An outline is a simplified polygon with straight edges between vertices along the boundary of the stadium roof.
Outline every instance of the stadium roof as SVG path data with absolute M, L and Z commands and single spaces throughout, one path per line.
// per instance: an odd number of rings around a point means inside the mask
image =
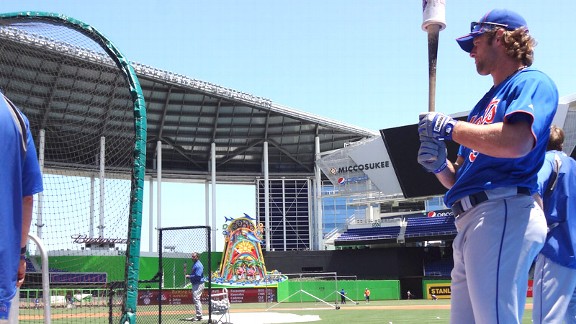
M 230 177 L 247 176 L 262 176 L 263 142 L 268 141 L 269 169 L 270 175 L 312 175 L 314 171 L 315 155 L 315 136 L 319 137 L 320 153 L 341 148 L 348 143 L 369 137 L 378 136 L 377 132 L 356 127 L 285 107 L 264 98 L 226 88 L 180 75 L 133 63 L 145 96 L 148 120 L 147 168 L 151 169 L 158 140 L 162 143 L 163 170 L 174 173 L 192 175 L 207 175 L 210 158 L 211 142 L 215 142 L 217 154 L 216 169 L 219 176 L 226 175 Z
M 320 152 L 332 151 L 343 147 L 348 143 L 378 135 L 377 131 L 367 130 L 286 107 L 264 98 L 137 63 L 132 63 L 142 89 L 146 105 L 147 122 L 146 173 L 154 176 L 157 163 L 157 145 L 162 145 L 162 178 L 206 180 L 210 175 L 211 145 L 215 144 L 218 182 L 247 182 L 263 176 L 264 142 L 268 142 L 268 168 L 270 176 L 314 176 L 316 138 L 319 139 Z M 6 28 L 2 50 L 0 88 L 29 116 L 34 133 L 44 128 L 43 121 L 57 112 L 65 125 L 74 125 L 74 120 L 86 123 L 80 127 L 64 129 L 52 133 L 72 133 L 86 129 L 96 129 L 108 121 L 82 115 L 91 102 L 105 102 L 101 106 L 108 110 L 102 116 L 123 115 L 113 98 L 119 83 L 106 73 L 106 65 L 110 66 L 110 60 L 102 59 L 103 53 L 92 53 L 90 48 L 80 49 L 48 40 L 31 38 Z M 126 150 L 106 151 L 106 159 L 112 161 L 117 159 L 114 154 L 127 154 Z M 47 142 L 66 142 L 55 134 L 47 134 Z M 106 129 L 106 137 L 122 137 L 122 132 Z M 68 58 L 55 65 L 54 55 Z M 81 89 L 71 96 L 68 86 Z M 108 82 L 101 81 L 108 77 Z

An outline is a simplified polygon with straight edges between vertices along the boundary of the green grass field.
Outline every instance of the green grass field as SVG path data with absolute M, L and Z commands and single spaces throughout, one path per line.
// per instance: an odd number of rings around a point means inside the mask
M 334 309 L 323 303 L 317 302 L 313 303 L 249 304 L 232 304 L 230 310 L 234 320 L 234 313 L 250 313 L 256 318 L 265 316 L 264 312 L 288 313 L 302 315 L 318 315 L 321 320 L 312 323 L 324 324 L 389 323 L 397 324 L 402 323 L 418 324 L 435 323 L 449 323 L 449 300 L 391 300 L 386 301 L 373 301 L 367 304 L 361 300 L 358 305 L 350 302 L 343 306 L 338 310 Z M 78 307 L 73 309 L 59 308 L 52 309 L 52 323 L 108 323 L 107 307 Z M 182 305 L 180 306 L 162 306 L 163 323 L 187 323 L 181 319 L 193 316 L 193 305 Z M 157 305 L 137 308 L 137 323 L 158 323 Z M 41 318 L 42 310 L 29 310 L 21 310 L 21 323 L 44 323 Z M 522 323 L 531 323 L 531 299 L 527 299 L 529 305 L 525 311 Z M 22 319 L 22 315 L 35 315 L 34 318 Z M 213 315 L 214 320 L 220 317 Z
M 429 323 L 449 323 L 449 319 L 450 309 L 449 308 L 450 300 L 439 300 L 435 301 L 427 300 L 396 300 L 392 301 L 373 301 L 367 304 L 362 301 L 357 305 L 349 303 L 342 306 L 340 310 L 329 309 L 317 310 L 307 310 L 304 308 L 324 307 L 325 305 L 314 303 L 301 304 L 297 303 L 287 304 L 280 304 L 269 311 L 284 312 L 288 312 L 301 315 L 319 315 L 321 320 L 312 323 L 327 324 L 340 324 L 345 323 L 349 324 L 372 323 L 391 323 L 395 324 L 400 323 L 422 324 Z M 532 323 L 531 318 L 532 312 L 530 306 L 525 310 L 522 323 Z M 232 308 L 239 311 L 249 305 L 237 305 L 233 304 Z M 530 299 L 526 302 L 531 305 L 532 300 Z

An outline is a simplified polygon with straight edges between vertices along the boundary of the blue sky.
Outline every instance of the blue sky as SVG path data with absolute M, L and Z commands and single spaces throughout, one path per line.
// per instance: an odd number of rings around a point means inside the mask
M 3 0 L 0 6 L 4 12 L 28 10 L 55 12 L 67 15 L 92 25 L 105 35 L 131 60 L 270 99 L 278 104 L 374 130 L 415 123 L 419 112 L 427 110 L 428 86 L 427 35 L 422 30 L 422 0 L 255 0 L 231 1 L 211 0 L 121 1 L 29 0 Z M 489 88 L 492 78 L 477 76 L 472 59 L 458 47 L 454 39 L 468 32 L 470 21 L 477 20 L 491 8 L 508 8 L 521 13 L 526 19 L 533 34 L 538 41 L 534 66 L 549 74 L 556 81 L 561 96 L 576 93 L 574 54 L 575 45 L 570 35 L 563 32 L 572 24 L 576 3 L 572 0 L 538 1 L 486 0 L 480 1 L 446 0 L 446 28 L 440 35 L 437 74 L 437 110 L 450 113 L 468 110 Z
M 295 109 L 374 130 L 415 123 L 420 112 L 427 110 L 428 85 L 427 35 L 422 29 L 422 0 L 247 0 L 239 1 L 201 0 L 168 0 L 164 1 L 122 0 L 79 1 L 75 0 L 3 0 L 0 5 L 2 12 L 41 11 L 60 13 L 90 24 L 110 39 L 129 60 L 270 99 L 274 102 Z M 576 0 L 539 1 L 487 0 L 478 1 L 446 0 L 446 29 L 440 32 L 437 72 L 436 111 L 451 113 L 469 110 L 491 85 L 491 77 L 482 77 L 476 73 L 473 60 L 459 48 L 454 39 L 468 32 L 471 21 L 477 20 L 491 8 L 505 8 L 517 11 L 527 20 L 530 29 L 537 42 L 534 65 L 555 79 L 561 97 L 576 93 L 576 66 L 573 59 L 576 48 L 570 33 Z M 202 196 L 194 209 L 204 221 L 203 185 L 201 188 L 163 193 L 163 214 L 178 214 L 167 206 L 180 206 L 192 196 Z M 254 187 L 231 191 L 247 195 L 232 204 L 219 204 L 218 218 L 253 212 Z M 182 226 L 182 219 L 174 219 L 174 226 Z M 165 220 L 162 226 L 172 225 L 172 221 Z

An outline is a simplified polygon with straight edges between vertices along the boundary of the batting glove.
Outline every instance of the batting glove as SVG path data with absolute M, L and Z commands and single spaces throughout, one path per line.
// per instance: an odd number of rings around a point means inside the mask
M 421 144 L 418 153 L 418 158 L 417 156 L 418 163 L 422 165 L 428 172 L 438 173 L 443 171 L 447 166 L 447 153 L 446 146 L 444 142 L 430 137 L 421 137 Z
M 452 132 L 457 122 L 458 121 L 442 113 L 430 112 L 428 113 L 423 113 L 419 115 L 419 123 L 418 130 L 421 137 L 423 136 L 430 137 L 441 140 L 452 140 Z

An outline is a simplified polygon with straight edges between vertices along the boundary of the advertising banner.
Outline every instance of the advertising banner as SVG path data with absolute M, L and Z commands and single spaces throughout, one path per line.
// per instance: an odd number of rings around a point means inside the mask
M 434 299 L 433 295 L 438 299 L 451 299 L 451 282 L 448 280 L 423 280 L 424 299 Z M 527 297 L 533 297 L 533 280 L 528 280 L 528 284 Z
M 163 290 L 161 297 L 159 290 L 138 290 L 138 305 L 158 305 L 158 301 L 161 299 L 163 301 L 163 305 L 172 305 L 193 304 L 192 299 L 192 294 L 191 289 L 175 289 Z M 230 303 L 255 303 L 276 302 L 277 298 L 276 287 L 272 288 L 229 288 L 228 291 Z M 209 297 L 208 292 L 206 288 L 202 295 L 202 303 L 207 305 Z M 212 289 L 213 294 L 221 293 L 222 289 Z

